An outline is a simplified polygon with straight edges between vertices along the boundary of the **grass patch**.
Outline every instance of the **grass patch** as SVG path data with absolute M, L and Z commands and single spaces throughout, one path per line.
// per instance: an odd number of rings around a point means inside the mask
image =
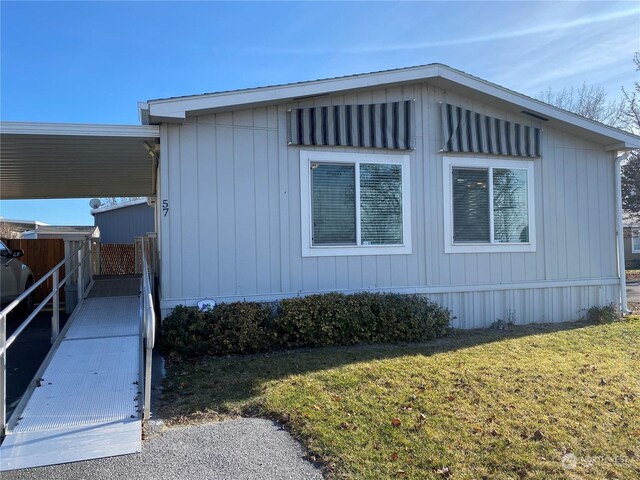
M 636 478 L 640 477 L 640 316 L 597 327 L 582 323 L 522 326 L 506 330 L 471 331 L 421 344 L 338 347 L 209 359 L 194 363 L 169 364 L 160 414 L 171 423 L 182 423 L 238 415 L 260 415 L 280 420 L 308 447 L 310 456 L 323 462 L 332 478 L 367 479 L 401 478 L 424 479 L 462 479 Z M 574 454 L 578 464 L 571 470 L 563 469 L 562 456 Z

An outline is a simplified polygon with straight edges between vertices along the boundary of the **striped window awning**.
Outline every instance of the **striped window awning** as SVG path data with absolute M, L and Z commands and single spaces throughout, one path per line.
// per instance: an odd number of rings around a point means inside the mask
M 541 129 L 491 117 L 449 104 L 442 103 L 442 125 L 444 141 L 443 152 L 468 152 L 501 155 L 525 157 L 541 157 Z
M 412 142 L 413 122 L 413 101 L 401 101 L 377 104 L 353 105 L 340 105 L 294 109 L 289 112 L 289 144 L 297 145 L 342 146 L 408 150 L 413 148 Z

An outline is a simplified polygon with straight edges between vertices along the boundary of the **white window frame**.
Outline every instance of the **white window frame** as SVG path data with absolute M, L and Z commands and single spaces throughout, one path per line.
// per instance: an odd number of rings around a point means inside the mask
M 632 253 L 640 253 L 640 233 L 640 229 L 636 228 L 634 228 L 633 230 L 632 228 L 631 245 L 631 249 Z M 637 241 L 639 245 L 636 246 L 636 241 Z
M 333 152 L 310 150 L 300 150 L 300 173 L 302 257 L 345 256 L 412 254 L 411 238 L 411 203 L 410 180 L 410 156 L 405 154 L 389 154 L 341 152 Z M 339 163 L 355 165 L 356 191 L 356 242 L 360 243 L 360 233 L 361 227 L 359 198 L 360 164 L 397 164 L 402 166 L 402 198 L 403 220 L 403 244 L 397 245 L 346 245 L 334 246 L 328 245 L 316 246 L 312 245 L 312 203 L 311 180 L 311 162 L 318 163 Z
M 465 157 L 454 157 L 444 156 L 443 161 L 444 224 L 444 241 L 445 253 L 481 253 L 504 252 L 536 252 L 536 247 L 534 161 L 528 160 L 514 160 Z M 489 194 L 490 216 L 489 220 L 490 226 L 490 242 L 468 243 L 470 242 L 458 243 L 453 242 L 453 213 L 452 170 L 456 167 L 489 169 Z M 495 169 L 518 169 L 527 171 L 528 212 L 529 228 L 529 242 L 523 243 L 502 243 L 494 242 L 493 185 L 493 176 L 491 172 Z

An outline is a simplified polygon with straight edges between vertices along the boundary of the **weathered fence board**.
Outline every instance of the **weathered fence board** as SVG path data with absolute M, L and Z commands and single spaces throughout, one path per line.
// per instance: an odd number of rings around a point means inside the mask
M 3 241 L 10 250 L 21 249 L 24 251 L 24 256 L 18 259 L 29 267 L 33 273 L 36 281 L 45 275 L 61 261 L 65 259 L 65 253 L 64 240 L 60 239 L 8 239 Z M 49 278 L 41 285 L 36 289 L 34 299 L 36 303 L 40 302 L 51 292 L 52 288 L 53 279 Z M 59 278 L 62 279 L 66 274 L 63 266 L 59 273 Z M 60 300 L 64 302 L 64 288 L 60 293 Z

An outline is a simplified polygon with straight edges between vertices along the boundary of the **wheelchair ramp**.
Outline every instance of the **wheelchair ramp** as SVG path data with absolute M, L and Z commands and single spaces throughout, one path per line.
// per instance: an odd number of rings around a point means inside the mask
M 97 295 L 90 295 L 78 309 L 33 393 L 27 403 L 16 425 L 0 447 L 0 471 L 56 464 L 139 452 L 141 448 L 141 419 L 138 405 L 141 352 L 140 325 L 140 298 L 136 295 L 102 297 L 105 288 L 95 288 Z M 139 288 L 139 281 L 129 281 L 128 288 L 118 289 L 120 294 L 132 293 Z M 109 289 L 115 285 L 114 279 L 109 279 Z M 99 286 L 99 279 L 93 287 Z

